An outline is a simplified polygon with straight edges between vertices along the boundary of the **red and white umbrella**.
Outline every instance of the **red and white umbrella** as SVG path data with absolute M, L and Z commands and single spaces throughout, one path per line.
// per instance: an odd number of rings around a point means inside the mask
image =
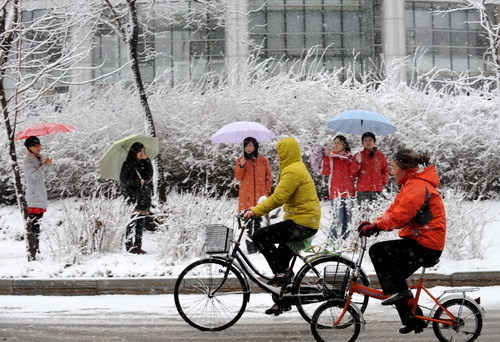
M 67 133 L 76 131 L 75 127 L 69 125 L 57 123 L 42 122 L 28 128 L 20 131 L 16 133 L 15 137 L 15 141 L 25 139 L 31 136 L 43 136 L 58 133 Z

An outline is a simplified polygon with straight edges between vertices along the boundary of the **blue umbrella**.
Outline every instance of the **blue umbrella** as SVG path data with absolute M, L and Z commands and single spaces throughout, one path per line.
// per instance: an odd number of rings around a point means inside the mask
M 375 112 L 363 110 L 350 110 L 342 113 L 333 118 L 328 122 L 327 127 L 340 132 L 360 135 L 366 132 L 371 132 L 377 135 L 385 135 L 393 133 L 397 130 L 394 124 L 393 124 L 386 118 L 380 114 Z

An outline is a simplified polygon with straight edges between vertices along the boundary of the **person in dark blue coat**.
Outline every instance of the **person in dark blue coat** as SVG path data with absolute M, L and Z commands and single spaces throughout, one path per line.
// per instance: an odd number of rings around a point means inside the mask
M 122 166 L 120 176 L 120 180 L 128 203 L 136 206 L 130 222 L 127 226 L 126 231 L 126 250 L 131 253 L 138 254 L 143 254 L 147 253 L 142 249 L 142 236 L 146 220 L 151 204 L 151 199 L 153 191 L 152 183 L 153 173 L 153 169 L 151 161 L 147 155 L 143 143 L 136 142 L 131 146 L 126 159 Z M 133 227 L 135 231 L 134 236 L 132 232 Z

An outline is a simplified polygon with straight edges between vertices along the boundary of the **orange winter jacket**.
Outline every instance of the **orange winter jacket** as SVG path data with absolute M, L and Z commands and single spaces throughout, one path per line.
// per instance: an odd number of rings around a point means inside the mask
M 244 210 L 256 205 L 261 196 L 267 196 L 271 193 L 272 179 L 272 175 L 270 165 L 268 159 L 262 155 L 258 155 L 256 159 L 246 159 L 244 167 L 240 167 L 239 161 L 241 157 L 236 160 L 234 171 L 234 178 L 240 181 L 239 192 L 239 200 L 238 209 L 239 211 Z
M 446 218 L 444 205 L 441 197 L 436 188 L 439 184 L 439 178 L 434 166 L 430 166 L 420 172 L 415 169 L 406 170 L 407 175 L 400 181 L 401 187 L 400 191 L 387 211 L 374 222 L 381 230 L 390 231 L 394 229 L 401 229 L 398 234 L 402 238 L 407 238 L 414 239 L 423 246 L 430 249 L 442 251 L 444 249 L 446 233 Z

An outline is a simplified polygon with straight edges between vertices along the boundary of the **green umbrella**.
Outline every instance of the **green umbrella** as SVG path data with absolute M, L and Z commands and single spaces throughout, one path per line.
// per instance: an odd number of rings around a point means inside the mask
M 138 134 L 134 134 L 125 138 L 115 141 L 110 148 L 99 161 L 99 166 L 101 177 L 107 179 L 120 180 L 120 174 L 123 162 L 124 162 L 128 154 L 130 147 L 136 142 L 142 143 L 145 147 L 146 154 L 152 159 L 156 157 L 159 153 L 159 139 Z

